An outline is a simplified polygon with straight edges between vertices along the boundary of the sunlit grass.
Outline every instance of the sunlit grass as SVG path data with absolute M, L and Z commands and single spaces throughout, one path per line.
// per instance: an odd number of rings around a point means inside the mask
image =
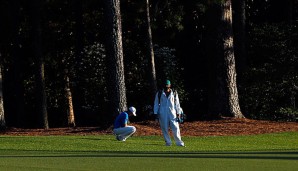
M 169 146 L 164 146 L 163 138 L 160 136 L 134 136 L 130 138 L 125 142 L 118 142 L 113 135 L 89 136 L 0 136 L 0 167 L 6 170 L 118 170 L 124 167 L 129 170 L 230 170 L 265 170 L 294 170 L 298 169 L 298 132 L 289 132 L 287 133 L 281 133 L 257 135 L 245 136 L 218 136 L 196 137 L 182 137 L 187 147 Z

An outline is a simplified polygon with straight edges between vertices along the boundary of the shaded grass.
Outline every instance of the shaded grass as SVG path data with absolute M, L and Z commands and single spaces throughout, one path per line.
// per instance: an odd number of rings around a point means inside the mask
M 298 170 L 298 132 L 289 132 L 287 133 L 268 134 L 248 136 L 196 137 L 182 137 L 187 147 L 165 146 L 162 137 L 158 136 L 135 136 L 130 138 L 125 142 L 116 141 L 114 136 L 109 135 L 97 136 L 0 136 L 0 167 L 4 170 L 117 170 L 121 169 L 130 170 L 240 170 Z

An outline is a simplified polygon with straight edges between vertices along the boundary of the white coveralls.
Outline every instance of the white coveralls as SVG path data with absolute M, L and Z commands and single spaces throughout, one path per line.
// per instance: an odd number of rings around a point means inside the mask
M 171 91 L 171 92 L 167 98 L 165 91 L 162 91 L 159 101 L 158 92 L 156 94 L 154 104 L 154 114 L 159 114 L 159 121 L 163 136 L 167 146 L 171 145 L 172 144 L 171 139 L 169 133 L 169 125 L 172 131 L 173 135 L 173 136 L 177 146 L 184 146 L 184 142 L 181 139 L 179 124 L 177 120 L 177 114 L 181 114 L 180 108 L 180 104 L 178 96 L 178 94 Z M 160 100 L 160 105 L 159 103 Z

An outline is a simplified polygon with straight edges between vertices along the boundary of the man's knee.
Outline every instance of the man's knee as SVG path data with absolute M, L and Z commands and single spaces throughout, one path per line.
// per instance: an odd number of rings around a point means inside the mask
M 136 129 L 133 125 L 132 127 L 132 133 L 135 133 L 136 131 Z
M 129 131 L 131 134 L 135 133 L 136 132 L 136 128 L 133 126 L 128 127 L 130 128 Z

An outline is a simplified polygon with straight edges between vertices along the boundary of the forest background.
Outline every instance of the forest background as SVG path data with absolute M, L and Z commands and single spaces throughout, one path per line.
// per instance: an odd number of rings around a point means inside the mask
M 119 84 L 114 84 L 108 77 L 111 72 L 109 51 L 106 43 L 109 19 L 104 1 L 92 0 L 34 0 L 30 1 L 20 0 L 1 0 L 0 5 L 1 24 L 0 28 L 1 82 L 1 126 L 32 128 L 42 127 L 89 126 L 110 125 L 117 112 L 131 105 L 136 106 L 138 115 L 134 120 L 149 120 L 153 102 L 152 87 L 149 51 L 148 28 L 152 30 L 152 45 L 156 74 L 156 88 L 162 88 L 165 79 L 170 79 L 174 88 L 178 90 L 181 105 L 189 120 L 211 120 L 229 116 L 228 105 L 225 100 L 227 94 L 222 92 L 221 82 L 224 64 L 222 59 L 224 55 L 220 48 L 221 39 L 222 10 L 226 1 L 190 0 L 154 0 L 150 1 L 120 0 L 121 27 L 124 69 L 126 104 L 117 106 L 111 104 L 112 98 L 116 99 L 111 92 L 111 87 L 119 88 Z M 297 103 L 298 79 L 298 0 L 258 0 L 233 0 L 231 8 L 233 13 L 232 21 L 233 49 L 237 78 L 237 94 L 242 115 L 247 118 L 282 121 L 297 121 L 298 116 Z M 148 27 L 147 7 L 149 7 L 150 23 Z

